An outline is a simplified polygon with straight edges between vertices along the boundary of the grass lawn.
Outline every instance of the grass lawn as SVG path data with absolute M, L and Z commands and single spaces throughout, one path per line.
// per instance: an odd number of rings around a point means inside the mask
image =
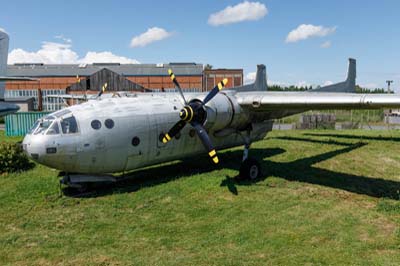
M 400 131 L 274 131 L 264 140 L 253 144 L 250 154 L 261 161 L 264 171 L 261 179 L 254 183 L 234 181 L 242 154 L 239 148 L 221 152 L 219 168 L 214 168 L 206 156 L 191 161 L 166 164 L 134 173 L 130 180 L 114 186 L 72 196 L 61 196 L 56 171 L 37 164 L 33 169 L 23 173 L 0 176 L 0 265 L 400 265 Z M 0 134 L 0 140 L 17 141 L 19 138 L 9 139 Z

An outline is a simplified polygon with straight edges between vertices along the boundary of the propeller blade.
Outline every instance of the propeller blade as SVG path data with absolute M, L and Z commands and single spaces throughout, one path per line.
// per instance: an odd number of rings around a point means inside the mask
M 185 98 L 182 90 L 174 74 L 170 68 L 168 71 L 169 74 L 171 79 L 175 85 L 179 92 L 181 96 L 184 101 L 185 105 L 187 105 L 188 104 Z
M 228 80 L 225 78 L 214 87 L 204 99 L 203 102 L 205 104 L 211 100 L 219 91 L 223 89 L 226 84 L 227 84 Z
M 201 124 L 197 123 L 192 123 L 192 125 L 196 130 L 196 132 L 202 142 L 208 153 L 210 157 L 216 165 L 219 161 L 219 160 L 216 152 L 206 131 Z
M 105 91 L 107 87 L 107 83 L 105 83 L 102 87 L 102 88 L 97 97 L 97 98 L 101 96 Z
M 180 120 L 170 129 L 168 133 L 165 134 L 162 140 L 163 143 L 167 143 L 169 141 L 185 127 L 186 123 L 185 121 Z

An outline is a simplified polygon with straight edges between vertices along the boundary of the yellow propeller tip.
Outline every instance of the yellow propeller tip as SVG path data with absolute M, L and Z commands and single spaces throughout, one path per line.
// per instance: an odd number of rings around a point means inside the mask
M 168 69 L 168 72 L 171 76 L 172 70 L 171 69 Z
M 168 142 L 168 140 L 164 137 L 162 140 L 162 141 L 164 144 Z
M 224 86 L 228 83 L 228 79 L 226 78 L 224 78 L 223 81 Z
M 214 157 L 213 160 L 214 163 L 217 164 L 219 163 L 219 161 L 218 157 Z

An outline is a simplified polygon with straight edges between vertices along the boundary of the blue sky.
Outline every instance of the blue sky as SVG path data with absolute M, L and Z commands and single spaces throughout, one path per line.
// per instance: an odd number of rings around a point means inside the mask
M 138 61 L 142 63 L 185 62 L 209 63 L 216 68 L 243 68 L 246 75 L 255 71 L 256 65 L 262 63 L 267 66 L 268 78 L 271 82 L 286 84 L 321 84 L 343 80 L 347 69 L 347 57 L 357 58 L 358 84 L 370 87 L 386 87 L 385 80 L 392 79 L 396 90 L 400 87 L 399 53 L 400 35 L 399 19 L 400 1 L 328 1 L 294 1 L 277 0 L 248 2 L 248 9 L 236 10 L 233 20 L 238 20 L 243 15 L 243 20 L 229 24 L 229 14 L 226 22 L 220 14 L 223 25 L 212 25 L 209 19 L 212 14 L 225 11 L 228 6 L 235 7 L 244 1 L 60 1 L 54 0 L 32 1 L 22 1 L 14 0 L 1 3 L 0 27 L 10 34 L 10 53 L 15 49 L 21 49 L 8 58 L 14 60 L 23 54 L 23 59 L 41 55 L 50 49 L 51 60 L 63 62 L 70 60 L 86 60 L 90 51 L 92 57 L 106 56 L 100 52 L 108 51 L 110 55 Z M 131 46 L 132 39 L 155 27 L 160 30 L 152 33 L 160 35 L 161 40 L 151 42 L 144 46 Z M 303 24 L 309 25 L 311 32 L 302 39 L 287 42 L 288 34 Z M 43 50 L 43 42 L 53 43 Z M 54 49 L 54 43 L 63 45 Z M 54 37 L 62 35 L 65 40 Z M 55 54 L 60 49 L 61 55 Z

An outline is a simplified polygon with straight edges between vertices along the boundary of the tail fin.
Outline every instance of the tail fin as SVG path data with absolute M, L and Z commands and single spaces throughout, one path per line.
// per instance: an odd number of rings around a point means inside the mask
M 258 65 L 257 64 L 257 69 L 255 81 L 254 83 L 238 87 L 233 88 L 233 89 L 241 92 L 244 91 L 264 91 L 268 90 L 267 85 L 267 81 L 266 66 L 262 64 Z
M 356 60 L 351 58 L 349 58 L 349 64 L 348 68 L 347 79 L 343 82 L 338 83 L 318 88 L 312 91 L 327 92 L 339 92 L 344 93 L 342 92 L 349 93 L 354 93 L 355 91 L 356 79 Z
M 266 70 L 266 66 L 262 64 L 258 65 L 257 64 L 257 69 L 256 78 L 254 84 L 254 90 L 258 91 L 262 91 L 267 90 L 267 79 Z
M 349 62 L 347 78 L 346 82 L 349 84 L 347 85 L 355 88 L 356 74 L 356 60 L 352 58 L 349 58 Z
M 9 38 L 8 34 L 0 29 L 0 77 L 2 76 L 6 76 L 7 64 L 8 56 Z M 5 82 L 0 82 L 0 99 L 4 99 Z

